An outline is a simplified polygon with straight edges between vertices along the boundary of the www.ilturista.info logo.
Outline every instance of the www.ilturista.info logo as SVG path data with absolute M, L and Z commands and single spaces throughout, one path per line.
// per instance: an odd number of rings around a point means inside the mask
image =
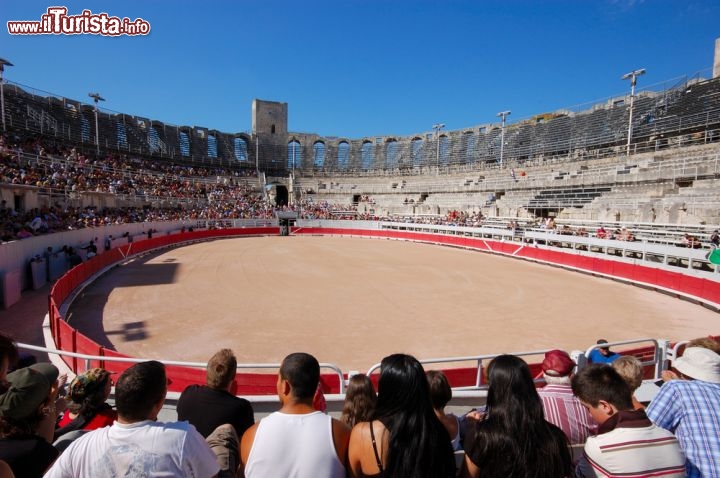
M 88 34 L 114 36 L 129 35 L 129 36 L 150 34 L 150 23 L 140 18 L 133 20 L 111 16 L 106 13 L 93 14 L 90 10 L 84 10 L 78 15 L 68 15 L 67 7 L 49 7 L 46 13 L 42 15 L 40 21 L 7 21 L 8 34 L 15 35 L 45 35 L 49 34 L 62 35 Z

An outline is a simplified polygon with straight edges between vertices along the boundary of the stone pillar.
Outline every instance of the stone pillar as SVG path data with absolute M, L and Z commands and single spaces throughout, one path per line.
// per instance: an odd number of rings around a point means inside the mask
M 720 38 L 717 38 L 715 44 L 714 60 L 713 67 L 713 78 L 717 78 L 720 77 Z

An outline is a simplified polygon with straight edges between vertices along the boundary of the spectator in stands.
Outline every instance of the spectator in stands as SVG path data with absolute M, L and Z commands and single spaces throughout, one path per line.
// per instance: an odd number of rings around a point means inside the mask
M 67 256 L 69 268 L 72 268 L 78 265 L 82 264 L 83 261 L 81 257 L 74 248 L 71 247 L 67 249 Z
M 350 443 L 349 458 L 350 476 L 357 477 L 383 476 L 398 478 L 445 478 L 454 477 L 456 472 L 453 452 L 448 433 L 433 411 L 428 384 L 422 365 L 413 357 L 405 354 L 393 354 L 381 360 L 377 407 L 372 421 L 358 424 L 353 428 Z
M 545 419 L 563 430 L 571 445 L 575 446 L 584 444 L 588 436 L 594 434 L 597 428 L 597 424 L 573 393 L 570 385 L 571 377 L 576 364 L 567 352 L 558 349 L 547 352 L 541 365 L 543 377 L 547 385 L 537 391 L 542 402 Z
M 636 240 L 633 234 L 626 227 L 622 227 L 619 236 L 615 238 L 622 241 L 627 241 L 631 242 Z
M 711 337 L 700 337 L 689 341 L 685 345 L 685 349 L 692 347 L 702 347 L 711 350 L 720 355 L 720 343 Z M 664 370 L 661 373 L 662 380 L 666 382 L 675 379 L 680 379 L 678 373 L 671 367 L 670 369 Z
M 57 417 L 54 406 L 57 395 L 56 381 L 58 377 L 58 369 L 49 363 L 40 363 L 14 371 L 6 376 L 10 387 L 0 398 L 0 458 L 9 464 L 14 474 L 19 477 L 40 477 L 58 456 L 58 451 L 51 445 L 52 435 Z
M 162 423 L 155 421 L 164 403 L 167 390 L 167 379 L 164 365 L 156 361 L 147 361 L 130 366 L 118 379 L 115 390 L 115 395 L 118 419 L 112 426 L 91 431 L 74 441 L 62 454 L 46 474 L 46 478 L 88 476 L 193 476 L 198 478 L 215 476 L 219 470 L 215 456 L 202 437 L 193 426 L 185 422 Z
M 207 365 L 206 374 L 206 385 L 190 385 L 182 392 L 176 407 L 179 420 L 190 422 L 206 440 L 216 454 L 222 475 L 228 474 L 233 477 L 239 465 L 239 439 L 247 429 L 254 424 L 254 411 L 249 401 L 236 396 L 236 385 L 237 361 L 232 349 L 222 349 L 211 357 Z
M 720 354 L 720 343 L 715 339 L 711 337 L 702 337 L 690 340 L 686 345 L 686 348 L 691 347 L 702 347 L 711 350 L 716 353 Z
M 621 376 L 611 367 L 599 364 L 594 364 L 587 367 L 572 378 L 572 389 L 586 408 L 600 425 L 598 435 L 589 437 L 585 445 L 584 455 L 580 460 L 576 472 L 577 477 L 638 476 L 685 477 L 684 458 L 677 440 L 670 432 L 654 425 L 647 417 L 644 411 L 633 408 L 630 388 Z
M 712 246 L 716 248 L 720 246 L 720 234 L 718 230 L 716 228 L 711 235 L 709 240 Z
M 609 346 L 602 347 L 593 349 L 588 357 L 588 361 L 591 363 L 602 363 L 609 364 L 621 356 L 617 353 L 610 350 Z M 602 344 L 606 344 L 609 342 L 605 339 L 600 339 L 595 343 L 598 345 Z
M 321 378 L 316 389 L 313 399 L 313 408 L 318 411 L 325 413 L 327 413 L 327 403 L 324 394 L 322 379 Z
M 687 347 L 681 357 L 675 359 L 672 364 L 679 379 L 665 382 L 647 408 L 647 415 L 656 424 L 674 433 L 678 439 L 680 446 L 686 457 L 686 469 L 688 478 L 717 476 L 720 469 L 720 401 L 720 355 L 704 347 Z
M 689 234 L 685 233 L 682 238 L 679 246 L 683 247 L 694 248 L 698 248 L 703 247 L 701 243 L 696 237 Z
M 571 456 L 566 436 L 562 430 L 544 419 L 543 408 L 528 366 L 521 358 L 511 355 L 500 355 L 491 361 L 488 367 L 487 419 L 477 423 L 472 431 L 468 432 L 464 446 L 466 455 L 460 475 L 464 478 L 526 476 L 554 478 L 572 476 Z
M 646 408 L 635 396 L 635 392 L 642 384 L 644 372 L 642 364 L 638 358 L 630 355 L 622 356 L 613 361 L 611 365 L 625 381 L 630 389 L 632 395 L 633 409 L 638 410 Z
M 75 430 L 92 430 L 112 425 L 117 418 L 117 414 L 106 401 L 110 394 L 113 382 L 109 372 L 101 368 L 94 368 L 76 376 L 71 382 L 68 391 L 69 402 L 65 411 L 58 423 L 58 428 L 55 432 L 55 439 Z
M 345 394 L 345 402 L 340 420 L 351 428 L 360 422 L 366 422 L 370 420 L 375 410 L 377 401 L 377 397 L 373 383 L 367 375 L 359 373 L 350 377 Z
M 597 230 L 596 233 L 596 237 L 600 239 L 605 239 L 607 236 L 607 232 L 604 227 L 600 226 Z
M 85 247 L 81 248 L 86 251 L 86 257 L 89 259 L 95 257 L 97 254 L 97 247 L 94 240 L 90 240 L 88 244 Z
M 444 373 L 440 371 L 432 370 L 426 372 L 430 391 L 430 397 L 434 411 L 436 415 L 448 432 L 454 451 L 462 450 L 462 446 L 460 422 L 457 416 L 451 413 L 445 413 L 445 408 L 452 398 L 452 390 Z
M 12 338 L 0 332 L 0 394 L 4 393 L 10 385 L 7 382 L 7 375 L 9 370 L 17 363 L 19 356 L 17 346 Z
M 346 476 L 347 453 L 350 430 L 345 424 L 313 408 L 313 400 L 320 378 L 320 367 L 315 357 L 306 353 L 293 353 L 284 358 L 280 367 L 277 386 L 281 409 L 269 415 L 248 429 L 242 437 L 240 448 L 242 471 L 247 478 L 255 478 L 295 476 L 321 476 L 331 478 L 341 478 Z

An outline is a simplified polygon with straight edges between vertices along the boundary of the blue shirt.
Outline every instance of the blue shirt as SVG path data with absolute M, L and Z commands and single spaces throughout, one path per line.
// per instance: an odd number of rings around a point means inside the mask
M 720 384 L 696 380 L 671 380 L 663 385 L 646 410 L 648 417 L 657 425 L 674 433 L 686 458 L 687 477 L 719 478 L 720 472 Z
M 620 357 L 620 354 L 614 352 L 610 352 L 608 356 L 603 355 L 600 349 L 593 349 L 590 354 L 588 358 L 589 362 L 594 363 L 603 363 L 610 364 L 615 360 Z

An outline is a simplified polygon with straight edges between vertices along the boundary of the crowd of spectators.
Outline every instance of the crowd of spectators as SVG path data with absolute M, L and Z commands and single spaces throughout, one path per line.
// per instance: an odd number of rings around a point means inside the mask
M 380 215 L 372 208 L 359 212 L 357 204 L 316 201 L 309 194 L 302 201 L 279 207 L 250 180 L 257 174 L 253 169 L 234 169 L 170 163 L 154 159 L 143 159 L 126 154 L 85 152 L 51 139 L 7 133 L 0 137 L 0 184 L 37 188 L 53 197 L 51 206 L 20 211 L 3 200 L 0 204 L 0 241 L 5 242 L 61 231 L 128 223 L 159 221 L 194 220 L 273 219 L 277 209 L 296 212 L 301 219 L 391 221 L 434 225 L 479 227 L 486 223 L 482 213 L 452 210 L 444 214 L 401 216 L 397 215 Z M 111 194 L 132 203 L 145 205 L 105 208 L 76 206 L 83 194 Z M 548 217 L 524 225 L 567 235 L 586 237 L 592 235 L 582 226 L 558 225 L 553 217 Z M 635 233 L 625 227 L 606 230 L 602 225 L 594 234 L 596 238 L 626 241 L 636 241 Z M 696 236 L 685 234 L 675 244 L 683 247 L 698 248 L 703 244 Z M 371 196 L 361 194 L 359 203 L 375 204 Z M 518 233 L 522 228 L 518 221 L 512 221 L 507 227 Z M 709 240 L 711 245 L 718 246 L 720 241 L 717 231 Z
M 396 353 L 382 359 L 376 394 L 371 380 L 361 373 L 352 380 L 359 393 L 346 395 L 346 411 L 352 409 L 352 419 L 335 420 L 314 403 L 320 383 L 319 363 L 312 355 L 297 352 L 286 356 L 279 369 L 277 387 L 280 409 L 255 423 L 252 404 L 235 395 L 237 362 L 231 349 L 222 349 L 208 361 L 206 385 L 189 385 L 179 398 L 177 423 L 157 421 L 168 389 L 164 364 L 152 360 L 132 365 L 114 382 L 109 372 L 97 367 L 75 377 L 65 391 L 65 377 L 50 363 L 20 363 L 17 346 L 11 338 L 0 333 L 0 477 L 145 476 L 155 475 L 223 477 L 299 476 L 356 477 L 370 476 L 419 477 L 535 476 L 539 478 L 632 476 L 715 477 L 720 469 L 720 416 L 716 405 L 720 399 L 720 343 L 708 337 L 691 340 L 672 360 L 670 371 L 654 399 L 641 403 L 632 395 L 642 378 L 642 365 L 634 356 L 620 356 L 611 363 L 591 363 L 575 373 L 576 363 L 564 350 L 547 351 L 541 367 L 546 386 L 538 390 L 527 363 L 515 355 L 499 355 L 486 368 L 489 386 L 485 411 L 459 419 L 442 411 L 452 394 L 447 378 L 442 372 L 428 371 L 412 356 Z M 106 403 L 114 384 L 114 408 Z M 641 441 L 645 446 L 628 446 Z

